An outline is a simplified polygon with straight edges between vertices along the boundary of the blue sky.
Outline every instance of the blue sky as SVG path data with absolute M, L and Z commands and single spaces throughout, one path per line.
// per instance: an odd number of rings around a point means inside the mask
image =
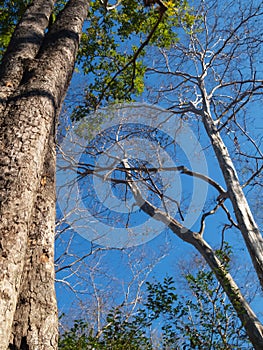
M 160 234 L 150 241 L 135 248 L 129 248 L 124 251 L 116 249 L 105 251 L 102 246 L 94 248 L 103 248 L 98 253 L 86 259 L 86 265 L 80 266 L 78 271 L 67 280 L 76 283 L 80 283 L 76 288 L 81 291 L 79 298 L 86 301 L 91 297 L 94 286 L 90 288 L 91 280 L 90 274 L 99 269 L 98 263 L 102 268 L 94 278 L 93 282 L 98 288 L 100 293 L 110 293 L 116 286 L 116 295 L 110 297 L 116 302 L 121 301 L 127 290 L 129 283 L 134 277 L 135 271 L 141 278 L 150 279 L 154 277 L 161 279 L 166 275 L 175 276 L 175 279 L 181 280 L 178 262 L 182 261 L 186 265 L 192 263 L 192 257 L 195 253 L 193 248 L 180 240 L 167 230 L 163 230 Z M 234 228 L 225 232 L 225 238 L 233 248 L 234 252 L 233 261 L 233 273 L 244 292 L 253 291 L 255 284 L 255 277 L 251 271 L 250 259 L 246 251 L 241 234 Z M 208 166 L 208 175 L 224 187 L 224 181 L 216 159 L 212 150 L 201 123 L 196 117 L 187 121 L 204 151 Z M 222 238 L 221 231 L 226 219 L 225 213 L 220 209 L 217 215 L 208 217 L 206 221 L 205 237 L 210 244 L 217 248 L 220 246 Z M 256 137 L 260 144 L 262 138 L 263 123 L 262 112 L 262 105 L 260 101 L 247 108 L 249 135 Z M 70 249 L 72 256 L 66 259 L 67 262 L 75 259 L 75 255 L 80 256 L 89 252 L 91 248 L 91 243 L 75 232 Z M 71 307 L 72 302 L 78 302 L 73 292 L 61 284 L 57 284 L 58 301 L 60 310 L 67 313 Z M 146 102 L 156 101 L 157 94 L 151 92 L 150 88 L 162 84 L 164 88 L 171 78 L 157 78 L 156 74 L 148 74 L 148 90 L 137 101 Z M 192 180 L 185 175 L 181 175 L 180 179 L 183 192 L 184 209 L 188 207 L 193 185 Z M 236 159 L 236 164 L 239 168 L 241 164 L 234 149 L 234 131 L 224 133 L 224 140 Z M 168 100 L 164 93 L 158 103 L 165 107 L 178 101 L 178 91 L 172 91 Z M 212 201 L 219 195 L 213 188 L 209 187 L 205 207 L 213 208 Z M 263 319 L 262 298 L 257 296 L 252 304 L 259 317 Z M 257 186 L 253 189 L 248 189 L 248 198 L 252 205 L 258 200 L 257 195 L 262 187 Z M 76 73 L 72 83 L 71 89 L 78 91 L 79 86 L 84 84 L 82 74 Z M 247 137 L 238 135 L 242 147 L 252 153 L 256 151 L 247 141 Z M 57 257 L 63 250 L 68 238 L 71 238 L 72 231 L 68 231 L 63 237 L 64 245 L 57 245 Z M 179 152 L 177 157 L 172 158 L 176 166 L 187 163 L 185 157 Z M 133 219 L 140 222 L 147 219 L 138 210 Z M 120 200 L 120 192 L 115 188 L 110 195 Z M 89 181 L 83 184 L 79 189 L 92 188 L 93 183 Z M 241 172 L 245 180 L 250 175 L 250 170 Z M 58 279 L 68 276 L 68 271 L 58 274 Z M 197 221 L 192 228 L 198 230 L 201 223 Z M 86 199 L 89 206 L 92 202 L 94 194 L 91 191 L 91 200 Z M 81 281 L 81 273 L 85 274 L 86 268 L 86 281 Z M 188 73 L 194 74 L 191 67 L 187 62 Z M 228 199 L 225 203 L 232 214 L 232 210 Z M 158 67 L 158 57 L 155 56 L 155 67 Z M 131 294 L 135 293 L 136 285 L 136 279 Z M 171 60 L 177 60 L 181 57 L 175 55 Z M 135 266 L 130 267 L 128 257 L 132 257 L 130 264 Z M 194 93 L 190 91 L 188 96 L 192 98 Z M 260 215 L 259 211 L 255 210 L 256 216 Z M 159 262 L 154 266 L 153 259 Z M 151 158 L 147 161 L 151 164 Z M 73 310 L 77 314 L 79 310 Z M 241 168 L 246 169 L 242 164 Z M 181 70 L 185 66 L 180 66 Z M 182 94 L 181 98 L 186 97 Z M 73 92 L 70 90 L 69 95 Z

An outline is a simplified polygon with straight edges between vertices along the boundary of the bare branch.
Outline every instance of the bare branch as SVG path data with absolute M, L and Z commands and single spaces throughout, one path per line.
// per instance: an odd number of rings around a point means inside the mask
M 144 199 L 137 185 L 133 180 L 129 167 L 128 159 L 123 159 L 122 162 L 124 166 L 128 171 L 127 175 L 130 181 L 129 185 L 131 189 L 138 206 L 146 213 L 155 219 L 164 223 L 182 240 L 191 244 L 201 253 L 217 277 L 228 296 L 235 309 L 243 323 L 246 330 L 252 339 L 256 336 L 258 343 L 259 344 L 263 342 L 262 335 L 263 328 L 259 321 L 244 298 L 231 276 L 222 265 L 209 245 L 204 241 L 200 234 L 192 231 L 183 226 L 168 214 L 155 207 L 148 201 Z

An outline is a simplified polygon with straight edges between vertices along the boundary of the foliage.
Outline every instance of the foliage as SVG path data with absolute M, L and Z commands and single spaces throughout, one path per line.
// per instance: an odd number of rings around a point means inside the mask
M 92 0 L 90 4 L 90 8 L 82 38 L 78 58 L 78 65 L 84 74 L 89 74 L 89 82 L 86 87 L 84 102 L 74 110 L 73 119 L 80 119 L 90 111 L 109 103 L 133 100 L 136 95 L 140 95 L 144 89 L 144 77 L 146 69 L 143 60 L 146 45 L 153 45 L 163 48 L 168 48 L 178 40 L 176 28 L 180 27 L 191 28 L 195 18 L 193 11 L 185 0 L 170 0 L 165 2 L 166 6 L 165 11 L 156 6 L 145 7 L 143 1 L 131 0 L 123 0 L 119 5 L 108 8 L 99 0 Z M 24 13 L 27 6 L 30 2 L 29 0 L 7 0 L 0 2 L 0 54 L 2 55 L 6 49 L 16 25 Z M 56 6 L 50 20 L 50 26 L 55 21 L 56 15 L 63 8 L 65 0 L 56 1 Z
M 96 332 L 89 324 L 82 320 L 77 320 L 71 329 L 60 336 L 59 349 L 67 350 L 82 349 L 141 349 L 145 350 L 156 349 L 218 349 L 241 349 L 249 348 L 249 341 L 232 306 L 228 301 L 224 292 L 214 277 L 212 272 L 202 268 L 195 273 L 187 273 L 185 277 L 188 287 L 184 293 L 178 293 L 175 288 L 174 281 L 171 277 L 166 277 L 163 282 L 147 283 L 147 296 L 146 300 L 133 316 L 129 317 L 121 305 L 108 314 L 106 322 L 102 330 Z M 219 255 L 229 258 L 229 252 L 220 250 Z
M 123 0 L 120 5 L 110 10 L 102 6 L 100 0 L 93 0 L 91 4 L 85 31 L 82 36 L 78 62 L 85 74 L 89 74 L 89 82 L 86 88 L 85 103 L 77 107 L 73 115 L 73 119 L 80 119 L 90 111 L 109 103 L 133 100 L 136 95 L 140 95 L 144 89 L 144 77 L 146 69 L 143 60 L 146 45 L 155 45 L 161 48 L 167 48 L 178 40 L 176 28 L 180 26 L 191 27 L 195 18 L 186 1 L 176 0 L 166 2 L 167 10 L 163 13 L 158 6 L 145 7 L 142 1 L 132 0 Z
M 0 2 L 0 58 L 8 45 L 16 25 L 24 13 L 27 6 L 30 2 L 29 0 L 4 0 Z
M 0 58 L 1 58 L 7 47 L 10 41 L 15 28 L 24 14 L 27 7 L 31 2 L 31 0 L 4 0 L 0 2 Z M 53 12 L 50 19 L 50 26 L 55 20 L 56 16 L 63 8 L 66 2 L 65 0 L 57 1 Z

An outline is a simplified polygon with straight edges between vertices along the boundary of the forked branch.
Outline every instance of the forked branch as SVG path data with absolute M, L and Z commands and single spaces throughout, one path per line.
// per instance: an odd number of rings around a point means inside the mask
M 192 231 L 181 224 L 167 213 L 166 213 L 159 209 L 143 198 L 141 191 L 133 179 L 129 163 L 127 159 L 123 159 L 122 163 L 126 171 L 128 183 L 138 206 L 147 214 L 155 219 L 155 220 L 163 222 L 175 234 L 184 241 L 189 243 L 197 249 L 207 262 L 219 281 L 236 311 L 255 349 L 259 350 L 263 348 L 263 327 L 258 319 L 243 296 L 229 272 L 223 266 L 213 250 L 202 237 L 199 233 Z

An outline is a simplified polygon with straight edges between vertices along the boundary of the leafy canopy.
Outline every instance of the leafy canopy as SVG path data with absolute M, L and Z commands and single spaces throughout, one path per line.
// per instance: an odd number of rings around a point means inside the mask
M 116 307 L 107 315 L 106 322 L 102 330 L 96 332 L 91 325 L 82 320 L 77 320 L 71 329 L 60 336 L 59 349 L 67 350 L 88 349 L 106 349 L 119 350 L 124 349 L 131 350 L 176 349 L 241 349 L 249 348 L 249 340 L 232 306 L 227 299 L 224 292 L 211 271 L 202 268 L 193 273 L 186 273 L 185 277 L 188 287 L 184 289 L 184 293 L 177 293 L 173 279 L 169 277 L 164 278 L 163 282 L 147 283 L 147 297 L 134 315 L 128 318 L 124 308 Z M 227 269 L 229 264 L 230 249 L 227 245 L 224 250 L 219 250 L 217 255 Z
M 94 0 L 91 5 L 82 39 L 78 59 L 78 66 L 84 74 L 88 74 L 89 81 L 85 89 L 85 101 L 76 108 L 72 118 L 79 119 L 90 111 L 112 103 L 132 100 L 144 91 L 144 78 L 146 67 L 144 60 L 147 46 L 156 46 L 160 48 L 168 48 L 178 40 L 177 31 L 178 27 L 190 28 L 195 19 L 191 9 L 185 0 L 171 0 L 164 2 L 167 8 L 163 10 L 157 5 L 145 7 L 143 1 L 133 0 L 122 0 L 120 5 L 109 10 L 101 5 L 101 0 Z
M 16 25 L 24 13 L 27 6 L 30 2 L 29 0 L 16 0 L 18 1 L 10 0 L 4 0 L 0 2 L 0 58 L 8 46 L 8 45 Z
M 155 46 L 159 48 L 168 48 L 178 40 L 177 31 L 179 26 L 189 30 L 194 23 L 195 17 L 186 0 L 172 0 L 164 1 L 165 7 L 158 5 L 145 6 L 143 0 L 123 0 L 110 6 L 110 1 L 92 0 L 90 4 L 88 16 L 85 23 L 77 63 L 77 69 L 87 76 L 89 81 L 85 88 L 84 101 L 75 108 L 72 119 L 80 119 L 91 110 L 95 110 L 109 103 L 133 100 L 135 96 L 141 94 L 144 89 L 144 76 L 146 69 L 144 60 L 146 46 Z M 8 0 L 0 2 L 0 56 L 6 49 L 16 25 L 24 13 L 27 6 L 30 2 L 29 0 Z M 50 21 L 50 26 L 54 22 L 58 12 L 62 10 L 66 1 L 61 0 L 57 2 Z

